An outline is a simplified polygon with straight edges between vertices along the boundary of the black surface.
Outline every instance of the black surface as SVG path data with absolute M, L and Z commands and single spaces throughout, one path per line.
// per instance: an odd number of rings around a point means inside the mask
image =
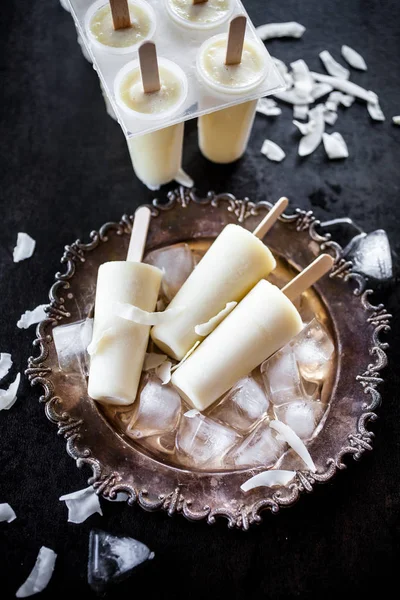
M 164 513 L 149 514 L 135 507 L 103 502 L 104 517 L 96 515 L 82 525 L 67 524 L 67 510 L 58 497 L 85 486 L 88 473 L 78 471 L 38 402 L 38 391 L 32 391 L 24 379 L 16 406 L 0 414 L 0 502 L 10 502 L 19 517 L 12 524 L 0 524 L 0 597 L 11 598 L 30 572 L 41 544 L 58 552 L 56 572 L 42 598 L 55 598 L 77 592 L 93 597 L 85 581 L 89 530 L 94 527 L 132 536 L 148 544 L 157 556 L 114 592 L 153 598 L 313 598 L 381 593 L 392 583 L 397 587 L 399 539 L 399 324 L 395 318 L 391 343 L 391 365 L 385 372 L 384 401 L 378 422 L 374 426 L 376 448 L 358 464 L 350 460 L 348 469 L 291 508 L 275 516 L 265 514 L 264 523 L 248 532 L 229 531 L 224 522 L 215 526 L 188 523 L 183 517 L 168 518 Z M 89 231 L 154 197 L 133 176 L 124 139 L 118 125 L 106 115 L 95 73 L 81 55 L 71 18 L 55 0 L 2 2 L 1 15 L 1 118 L 0 319 L 0 351 L 12 352 L 16 370 L 24 370 L 35 331 L 15 329 L 21 312 L 45 301 L 64 246 L 78 237 L 86 239 Z M 320 70 L 318 51 L 330 49 L 338 59 L 341 43 L 352 45 L 366 57 L 368 73 L 353 72 L 353 80 L 379 93 L 386 123 L 372 123 L 362 102 L 342 111 L 334 129 L 344 133 L 351 154 L 347 161 L 328 162 L 321 147 L 304 161 L 296 157 L 296 138 L 289 107 L 276 120 L 258 116 L 246 157 L 238 164 L 219 168 L 202 159 L 197 148 L 195 123 L 186 124 L 184 167 L 194 178 L 200 191 L 229 191 L 240 197 L 275 200 L 284 193 L 298 206 L 314 209 L 320 219 L 349 215 L 368 231 L 385 227 L 395 250 L 399 251 L 399 164 L 400 130 L 391 124 L 391 116 L 400 113 L 398 74 L 400 4 L 394 0 L 307 1 L 247 0 L 247 8 L 256 25 L 269 21 L 298 20 L 308 28 L 302 40 L 275 41 L 267 45 L 273 54 L 288 62 L 303 57 L 312 68 Z M 15 265 L 11 259 L 17 231 L 28 231 L 38 242 L 33 259 Z M 265 136 L 285 147 L 288 157 L 282 164 L 269 163 L 258 151 Z M 399 290 L 387 294 L 385 303 L 396 314 L 399 303 Z

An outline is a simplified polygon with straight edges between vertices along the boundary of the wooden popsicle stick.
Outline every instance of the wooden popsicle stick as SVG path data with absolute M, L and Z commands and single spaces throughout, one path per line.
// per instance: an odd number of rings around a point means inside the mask
M 265 235 L 275 223 L 279 217 L 285 210 L 289 204 L 289 200 L 285 197 L 281 197 L 278 201 L 271 209 L 268 213 L 264 218 L 253 231 L 253 235 L 254 235 L 260 239 L 262 239 Z
M 159 91 L 161 86 L 159 76 L 159 74 L 156 47 L 153 42 L 145 42 L 140 47 L 138 51 L 143 88 L 145 93 L 150 93 Z
M 151 212 L 149 208 L 145 206 L 142 206 L 137 209 L 134 216 L 134 220 L 131 235 L 127 256 L 127 261 L 132 262 L 141 262 L 142 260 L 147 238 L 147 235 L 151 217 Z
M 227 65 L 231 65 L 240 64 L 242 55 L 247 19 L 243 14 L 234 18 L 230 23 L 226 56 L 225 63 Z
M 323 254 L 317 258 L 299 274 L 283 287 L 281 291 L 292 301 L 303 293 L 306 289 L 310 287 L 331 269 L 334 263 L 334 259 L 328 254 Z
M 193 0 L 193 5 L 201 4 L 206 2 L 209 0 Z
M 113 24 L 115 30 L 131 27 L 131 22 L 128 4 L 128 0 L 109 0 L 112 14 Z

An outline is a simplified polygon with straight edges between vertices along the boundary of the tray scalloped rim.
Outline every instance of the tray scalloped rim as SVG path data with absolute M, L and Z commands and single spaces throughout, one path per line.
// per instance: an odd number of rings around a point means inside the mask
M 279 512 L 280 507 L 293 505 L 303 492 L 312 492 L 315 484 L 329 481 L 340 470 L 346 468 L 343 458 L 348 454 L 358 461 L 365 452 L 372 450 L 373 433 L 367 429 L 367 424 L 377 418 L 375 411 L 381 403 L 381 396 L 376 386 L 383 381 L 378 372 L 386 366 L 388 344 L 380 339 L 381 334 L 389 332 L 390 315 L 382 304 L 375 306 L 368 301 L 373 291 L 367 288 L 367 281 L 363 275 L 353 271 L 352 263 L 343 258 L 341 245 L 331 239 L 330 234 L 322 234 L 317 231 L 320 223 L 311 211 L 296 209 L 293 215 L 282 214 L 281 220 L 295 225 L 297 231 L 305 231 L 321 250 L 332 253 L 336 261 L 330 277 L 338 277 L 347 282 L 354 282 L 353 294 L 360 297 L 361 305 L 367 316 L 367 321 L 373 328 L 369 353 L 375 361 L 367 365 L 366 369 L 356 377 L 366 397 L 357 425 L 357 431 L 348 434 L 346 442 L 337 454 L 327 460 L 325 472 L 297 471 L 293 483 L 277 488 L 265 488 L 265 497 L 249 506 L 242 504 L 234 509 L 205 506 L 199 510 L 194 510 L 192 499 L 186 498 L 179 486 L 158 496 L 155 500 L 150 498 L 146 489 L 137 489 L 122 483 L 119 474 L 104 467 L 88 447 L 83 445 L 82 420 L 73 418 L 66 411 L 58 412 L 62 401 L 56 394 L 51 379 L 51 368 L 45 365 L 52 342 L 51 328 L 61 320 L 70 316 L 64 305 L 63 292 L 68 289 L 77 265 L 84 260 L 85 253 L 93 250 L 108 239 L 109 234 L 121 235 L 130 233 L 134 216 L 124 215 L 119 223 L 109 222 L 90 234 L 90 242 L 84 243 L 79 240 L 66 247 L 60 263 L 67 265 L 64 273 L 58 272 L 49 293 L 50 304 L 45 308 L 48 318 L 38 324 L 33 345 L 40 353 L 28 359 L 28 367 L 25 372 L 32 386 L 40 385 L 45 390 L 39 401 L 45 404 L 45 411 L 47 418 L 58 426 L 58 434 L 65 438 L 67 452 L 75 460 L 78 467 L 89 466 L 93 471 L 87 482 L 93 486 L 97 494 L 113 500 L 119 492 L 127 492 L 127 503 L 132 505 L 136 502 L 146 510 L 164 509 L 171 516 L 177 512 L 192 520 L 205 520 L 212 525 L 219 516 L 227 518 L 228 527 L 247 530 L 251 524 L 261 522 L 261 511 L 268 509 L 273 513 Z M 191 190 L 181 187 L 167 195 L 167 203 L 156 199 L 149 205 L 154 219 L 162 212 L 174 209 L 182 210 L 192 203 L 224 208 L 235 216 L 238 222 L 242 223 L 250 216 L 257 216 L 261 210 L 270 210 L 271 204 L 265 201 L 255 203 L 246 198 L 241 200 L 228 193 L 218 194 L 210 191 L 204 199 Z

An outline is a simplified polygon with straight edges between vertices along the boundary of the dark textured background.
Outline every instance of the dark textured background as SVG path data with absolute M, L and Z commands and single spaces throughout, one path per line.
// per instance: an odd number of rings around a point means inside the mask
M 305 598 L 382 593 L 390 583 L 397 587 L 399 546 L 399 356 L 398 324 L 394 322 L 391 344 L 391 367 L 385 371 L 384 401 L 378 422 L 372 426 L 376 434 L 375 451 L 330 482 L 277 516 L 266 514 L 263 524 L 246 533 L 228 531 L 224 522 L 214 526 L 188 523 L 183 517 L 169 518 L 163 513 L 149 514 L 137 508 L 103 502 L 104 517 L 96 515 L 82 525 L 67 524 L 67 510 L 57 497 L 86 485 L 87 473 L 79 471 L 65 452 L 64 445 L 38 403 L 38 394 L 24 381 L 15 407 L 0 414 L 0 502 L 10 502 L 19 517 L 13 524 L 0 524 L 0 597 L 10 599 L 31 570 L 40 545 L 48 545 L 58 553 L 55 575 L 42 597 L 55 598 L 71 592 L 93 597 L 86 583 L 87 539 L 93 525 L 114 533 L 131 535 L 148 544 L 157 556 L 114 592 L 136 595 L 140 588 L 146 598 Z M 154 197 L 133 176 L 124 139 L 118 125 L 106 115 L 95 72 L 80 54 L 71 17 L 54 0 L 2 2 L 1 17 L 1 113 L 0 325 L 0 350 L 12 352 L 16 370 L 24 370 L 35 331 L 15 329 L 21 312 L 44 302 L 64 246 L 108 220 L 114 220 Z M 351 157 L 343 162 L 328 162 L 321 147 L 303 161 L 296 156 L 296 138 L 289 107 L 276 120 L 258 116 L 247 154 L 240 163 L 222 168 L 202 159 L 197 148 L 195 123 L 186 124 L 184 164 L 200 190 L 230 191 L 238 197 L 274 200 L 284 193 L 299 207 L 314 209 L 320 219 L 349 215 L 368 231 L 385 227 L 394 249 L 399 250 L 399 164 L 400 130 L 391 124 L 391 116 L 400 113 L 398 74 L 400 5 L 397 0 L 306 0 L 249 0 L 245 3 L 256 26 L 266 21 L 298 20 L 308 28 L 302 40 L 275 41 L 267 45 L 273 54 L 288 62 L 303 57 L 311 68 L 321 70 L 317 52 L 328 48 L 338 59 L 341 43 L 352 45 L 364 55 L 369 68 L 367 73 L 354 72 L 353 80 L 379 93 L 386 123 L 371 123 L 363 103 L 341 112 L 335 129 L 345 134 Z M 28 231 L 38 242 L 33 259 L 17 264 L 11 262 L 17 231 Z M 288 155 L 282 164 L 269 163 L 258 151 L 267 136 L 283 146 Z M 395 314 L 400 299 L 398 290 L 387 295 L 386 304 Z

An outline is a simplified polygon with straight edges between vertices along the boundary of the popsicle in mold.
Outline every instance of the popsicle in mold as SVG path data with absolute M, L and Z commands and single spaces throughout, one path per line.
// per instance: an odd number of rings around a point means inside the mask
M 137 176 L 147 187 L 154 190 L 174 179 L 181 166 L 184 126 L 183 122 L 162 128 L 162 119 L 174 116 L 186 99 L 188 88 L 186 76 L 180 67 L 171 61 L 163 58 L 157 58 L 155 45 L 151 42 L 146 42 L 139 48 L 139 59 L 128 63 L 118 72 L 114 85 L 116 101 L 125 114 L 134 119 L 144 121 L 155 127 L 161 125 L 156 131 L 128 139 L 128 146 L 133 166 Z
M 189 29 L 205 30 L 217 27 L 228 20 L 233 11 L 235 0 L 165 0 L 166 9 L 168 14 L 173 21 L 184 28 Z
M 116 316 L 113 311 L 114 302 L 129 303 L 149 312 L 154 312 L 162 278 L 162 270 L 141 262 L 151 213 L 147 207 L 140 207 L 135 214 L 130 244 L 126 261 L 114 261 L 105 263 L 99 268 L 97 281 L 93 335 L 88 387 L 89 396 L 102 403 L 128 405 L 133 403 L 136 396 L 149 336 L 150 327 L 129 321 Z
M 266 60 L 265 51 L 260 43 L 245 39 L 246 16 L 238 16 L 231 21 L 228 35 L 224 34 L 215 36 L 207 40 L 200 48 L 197 59 L 197 72 L 200 79 L 208 89 L 233 101 L 235 96 L 239 96 L 247 94 L 256 88 L 266 77 Z M 230 163 L 240 158 L 246 149 L 256 111 L 257 100 L 251 100 L 224 109 L 200 116 L 198 120 L 198 133 L 200 150 L 205 157 L 216 163 Z
M 303 326 L 301 318 L 292 301 L 332 268 L 333 260 L 330 255 L 321 255 L 281 290 L 265 280 L 261 280 L 226 318 L 200 345 L 194 352 L 173 374 L 172 383 L 186 402 L 198 410 L 204 410 L 235 384 L 238 379 L 247 375 L 261 363 L 287 343 L 300 332 Z
M 204 323 L 224 309 L 227 303 L 234 301 L 239 302 L 261 278 L 267 277 L 276 265 L 273 255 L 261 240 L 269 229 L 288 205 L 288 198 L 281 198 L 252 233 L 238 225 L 232 224 L 227 225 L 216 239 L 195 269 L 190 275 L 169 305 L 169 308 L 184 306 L 189 308 L 170 322 L 152 327 L 151 336 L 156 345 L 164 352 L 180 361 L 197 341 L 204 339 L 195 332 L 195 326 Z

